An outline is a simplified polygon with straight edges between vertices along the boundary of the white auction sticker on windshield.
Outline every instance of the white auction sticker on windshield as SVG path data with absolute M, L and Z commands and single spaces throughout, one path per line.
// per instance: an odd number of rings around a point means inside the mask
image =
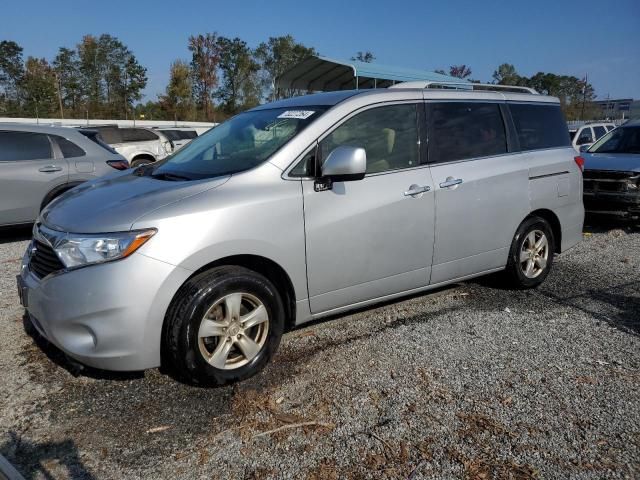
M 298 110 L 288 110 L 277 116 L 279 117 L 276 118 L 287 118 L 302 119 L 306 119 L 313 115 L 316 111 Z

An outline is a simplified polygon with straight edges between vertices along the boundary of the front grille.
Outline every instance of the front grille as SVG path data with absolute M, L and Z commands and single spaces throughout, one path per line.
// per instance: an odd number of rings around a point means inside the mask
M 65 267 L 51 247 L 35 239 L 33 247 L 35 250 L 32 254 L 29 263 L 29 268 L 38 278 L 42 278 L 50 274 L 64 269 Z
M 598 170 L 585 170 L 583 174 L 584 186 L 584 191 L 589 192 L 621 193 L 629 191 L 629 185 L 635 183 L 637 184 L 640 176 L 637 172 L 614 171 Z

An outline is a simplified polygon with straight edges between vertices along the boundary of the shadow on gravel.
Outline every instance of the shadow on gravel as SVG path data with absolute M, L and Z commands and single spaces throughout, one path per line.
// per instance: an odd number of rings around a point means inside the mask
M 27 226 L 25 227 L 4 227 L 0 228 L 0 244 L 11 243 L 21 241 L 26 241 L 31 239 L 32 226 Z
M 59 471 L 63 470 L 67 478 L 76 479 L 90 480 L 95 478 L 87 468 L 82 463 L 77 446 L 73 441 L 69 439 L 58 442 L 31 442 L 13 431 L 9 431 L 7 440 L 0 445 L 0 453 L 18 463 L 17 468 L 26 480 L 41 478 L 49 479 L 60 478 Z
M 490 309 L 496 306 L 496 296 L 503 292 L 505 297 L 512 305 L 523 302 L 527 304 L 534 301 L 547 299 L 558 305 L 562 305 L 579 310 L 592 317 L 626 333 L 640 336 L 640 279 L 611 285 L 595 285 L 584 280 L 592 278 L 591 271 L 577 264 L 566 264 L 556 267 L 563 269 L 562 281 L 556 281 L 553 270 L 544 284 L 533 290 L 518 290 L 510 289 L 507 283 L 501 275 L 497 274 L 470 280 L 470 284 L 489 289 L 493 291 L 491 295 L 480 297 L 474 296 L 473 302 L 486 304 L 485 308 Z
M 640 336 L 640 281 L 633 281 L 599 289 L 589 289 L 582 293 L 564 297 L 560 294 L 548 291 L 539 292 L 556 302 L 577 309 L 626 333 Z M 594 302 L 599 307 L 594 309 Z
M 587 215 L 585 218 L 583 231 L 593 233 L 606 233 L 612 230 L 619 229 L 624 230 L 630 233 L 640 231 L 640 222 L 595 215 Z

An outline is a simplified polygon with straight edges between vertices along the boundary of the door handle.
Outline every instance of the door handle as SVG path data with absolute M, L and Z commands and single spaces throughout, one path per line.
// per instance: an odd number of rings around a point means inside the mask
M 39 169 L 39 172 L 48 173 L 50 173 L 62 171 L 62 167 L 61 167 L 54 165 L 49 165 Z
M 455 186 L 463 183 L 463 179 L 455 179 L 452 177 L 448 177 L 445 181 L 439 184 L 440 188 L 447 188 Z
M 408 188 L 410 189 L 404 192 L 404 196 L 413 196 L 430 191 L 430 187 L 428 186 L 421 186 L 413 184 Z

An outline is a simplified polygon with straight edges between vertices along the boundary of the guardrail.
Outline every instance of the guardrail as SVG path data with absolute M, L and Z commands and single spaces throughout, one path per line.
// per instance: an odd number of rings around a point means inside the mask
M 576 129 L 582 126 L 587 124 L 600 123 L 612 123 L 619 127 L 621 125 L 630 119 L 617 119 L 615 120 L 600 120 L 578 121 L 571 121 L 567 122 L 568 128 L 571 129 Z
M 117 125 L 120 127 L 145 127 L 150 128 L 154 127 L 177 128 L 191 127 L 192 128 L 210 128 L 219 124 L 212 122 L 167 121 L 143 120 L 126 120 L 104 119 L 70 119 L 48 118 L 22 118 L 0 117 L 0 123 L 41 124 L 39 125 L 74 127 L 84 127 L 94 125 Z

